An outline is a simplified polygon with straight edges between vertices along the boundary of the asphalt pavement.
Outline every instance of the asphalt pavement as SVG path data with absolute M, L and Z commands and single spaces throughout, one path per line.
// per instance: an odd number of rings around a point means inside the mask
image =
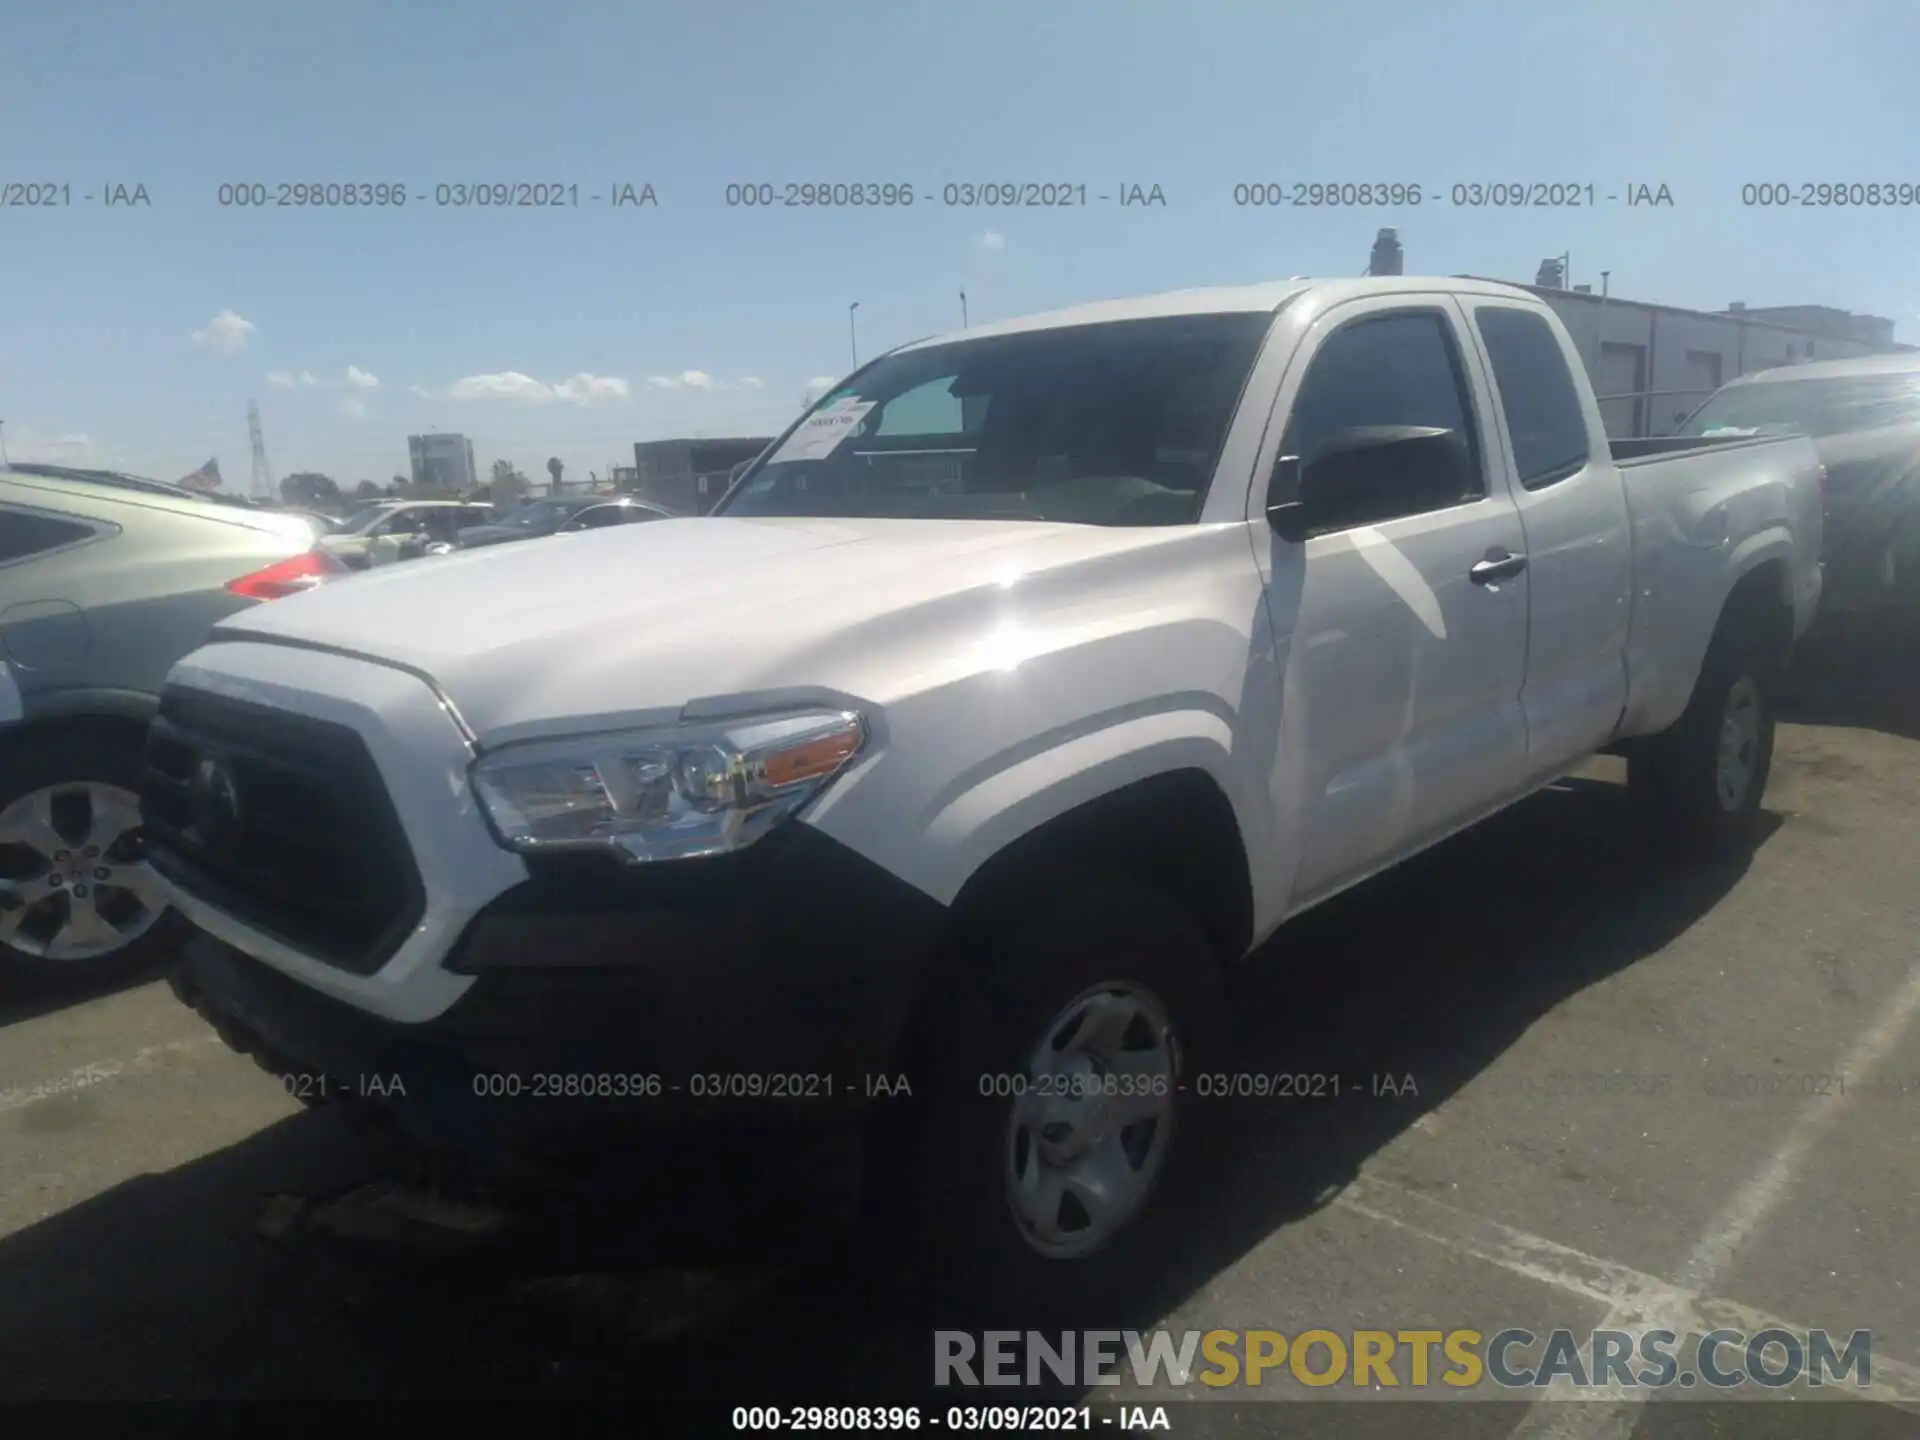
M 1246 1073 L 1340 1076 L 1340 1096 L 1233 1101 L 1228 1153 L 1192 1233 L 1115 1327 L 1573 1330 L 1668 1322 L 1873 1331 L 1875 1381 L 1920 1399 L 1920 974 L 1912 845 L 1920 812 L 1920 642 L 1886 636 L 1826 645 L 1802 658 L 1780 734 L 1764 837 L 1751 854 L 1723 864 L 1680 863 L 1643 847 L 1627 816 L 1616 763 L 1608 761 L 1289 926 L 1238 990 Z M 230 1052 L 155 979 L 101 992 L 16 984 L 0 990 L 0 1400 L 613 1400 L 726 1431 L 731 1407 L 772 1402 L 949 1404 L 930 1389 L 932 1329 L 1022 1325 L 955 1312 L 918 1293 L 849 1245 L 821 1244 L 790 1254 L 741 1234 L 738 1261 L 636 1196 L 617 1270 L 574 1255 L 563 1274 L 506 1279 L 481 1265 L 436 1272 L 267 1234 L 275 1196 L 324 1197 L 384 1172 L 389 1157 Z M 1167 1407 L 1175 1433 L 1665 1434 L 1679 1404 L 1376 1404 L 1363 1421 L 1349 1403 L 1125 1388 L 1102 1398 Z M 1837 1435 L 1907 1434 L 1913 1418 L 1883 1404 L 1850 1399 Z M 1812 1404 L 1742 1408 L 1719 1434 L 1771 1434 L 1775 1417 L 1831 1409 Z

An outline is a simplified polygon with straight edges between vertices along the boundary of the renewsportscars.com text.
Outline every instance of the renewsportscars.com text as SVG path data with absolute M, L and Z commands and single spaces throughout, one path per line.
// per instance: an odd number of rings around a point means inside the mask
M 934 1378 L 936 1386 L 1153 1385 L 1357 1387 L 1372 1389 L 1470 1388 L 1487 1384 L 1510 1390 L 1538 1389 L 1557 1382 L 1581 1388 L 1710 1388 L 1871 1385 L 1872 1332 L 1856 1329 L 1838 1344 L 1827 1330 L 1714 1330 L 1690 1351 L 1680 1333 L 1660 1329 L 1533 1332 L 1513 1327 L 1490 1334 L 1471 1329 L 1307 1330 L 1290 1335 L 1274 1330 L 1020 1332 L 934 1332 Z

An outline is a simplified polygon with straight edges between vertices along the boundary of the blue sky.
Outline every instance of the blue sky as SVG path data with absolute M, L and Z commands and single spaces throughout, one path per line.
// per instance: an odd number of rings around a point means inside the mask
M 1740 205 L 1745 181 L 1920 181 L 1920 16 L 1908 3 L 1332 4 L 1022 0 L 512 4 L 481 0 L 429 4 L 15 3 L 0 21 L 0 181 L 70 184 L 70 207 L 0 210 L 0 416 L 9 453 L 177 476 L 215 455 L 231 486 L 248 478 L 247 402 L 258 400 L 275 473 L 317 468 L 348 484 L 405 470 L 407 433 L 434 427 L 471 434 L 482 466 L 505 457 L 533 475 L 555 454 L 575 477 L 630 458 L 635 439 L 770 431 L 792 417 L 809 382 L 849 367 L 848 305 L 856 300 L 861 354 L 958 326 L 963 287 L 975 322 L 1086 300 L 1202 284 L 1361 272 L 1377 227 L 1399 227 L 1410 271 L 1531 279 L 1540 257 L 1568 250 L 1576 283 L 1610 269 L 1612 293 L 1680 305 L 1823 303 L 1896 318 L 1899 339 L 1920 342 L 1920 209 L 1765 211 Z M 1236 208 L 1236 182 L 1591 181 L 1603 195 L 1637 183 L 1670 186 L 1672 208 L 1545 210 Z M 1046 210 L 944 207 L 941 187 L 972 180 L 1161 186 L 1165 207 Z M 918 202 L 906 210 L 752 211 L 725 204 L 728 183 L 794 180 L 912 183 Z M 398 210 L 236 210 L 217 203 L 222 182 L 400 182 L 425 199 Z M 478 181 L 577 183 L 580 208 L 511 211 L 436 209 L 435 185 Z M 652 184 L 659 206 L 618 212 L 586 199 L 615 183 Z M 109 209 L 81 195 L 142 184 L 151 205 Z

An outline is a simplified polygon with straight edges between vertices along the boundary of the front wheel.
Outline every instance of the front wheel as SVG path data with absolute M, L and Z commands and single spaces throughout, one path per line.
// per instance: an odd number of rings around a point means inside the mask
M 97 974 L 135 971 L 169 954 L 187 931 L 186 921 L 170 908 L 146 860 L 141 842 L 138 791 L 144 772 L 143 750 L 137 736 L 76 726 L 72 731 L 35 733 L 15 740 L 0 765 L 0 970 Z
M 1629 761 L 1629 790 L 1637 806 L 1664 836 L 1694 841 L 1716 848 L 1733 848 L 1751 837 L 1770 772 L 1775 736 L 1775 720 L 1769 687 L 1773 668 L 1765 662 L 1766 650 L 1742 627 L 1725 630 L 1712 642 L 1687 710 L 1670 730 L 1646 743 Z
M 1020 1301 L 1052 1310 L 1119 1299 L 1151 1285 L 1181 1234 L 1219 1104 L 1195 1096 L 1192 1077 L 1222 1056 L 1226 1034 L 1218 961 L 1202 929 L 1176 903 L 1148 888 L 1089 879 L 1064 884 L 1059 894 L 991 920 L 932 1000 L 930 1092 L 915 1121 L 918 1232 L 940 1288 L 972 1297 Z

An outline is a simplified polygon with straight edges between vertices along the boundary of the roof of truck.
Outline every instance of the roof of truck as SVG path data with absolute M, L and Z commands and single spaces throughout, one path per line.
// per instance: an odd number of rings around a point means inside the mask
M 1373 295 L 1440 290 L 1448 293 L 1489 295 L 1539 305 L 1538 299 L 1519 287 L 1458 277 L 1399 276 L 1375 278 L 1294 278 L 1255 284 L 1187 289 L 1137 297 L 1108 300 L 1044 312 L 930 337 L 899 348 L 904 352 L 932 345 L 1072 326 L 1141 319 L 1231 313 L 1270 313 L 1302 293 L 1314 291 L 1328 303 Z

